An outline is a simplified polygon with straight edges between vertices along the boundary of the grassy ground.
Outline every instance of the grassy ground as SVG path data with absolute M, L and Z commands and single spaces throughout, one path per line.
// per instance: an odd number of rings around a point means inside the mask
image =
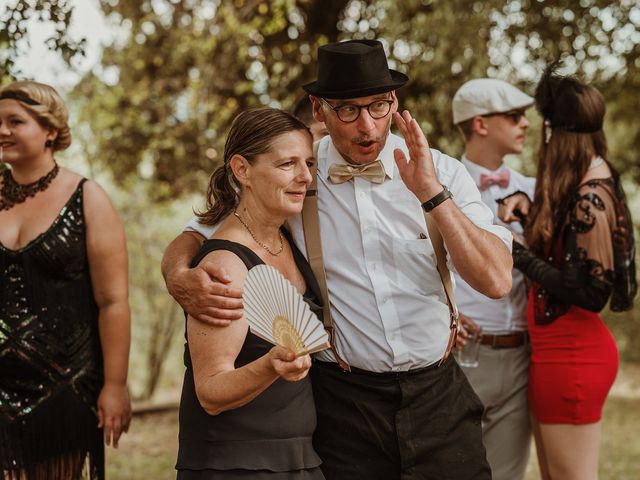
M 144 479 L 163 480 L 175 479 L 174 466 L 177 448 L 177 411 L 163 412 L 136 417 L 129 434 L 123 437 L 118 450 L 109 449 L 107 453 L 108 473 L 108 480 L 140 480 Z M 633 399 L 613 397 L 608 400 L 605 410 L 603 429 L 603 443 L 601 455 L 600 480 L 636 480 L 640 474 L 640 440 L 637 435 L 640 430 L 640 399 Z M 535 480 L 539 477 L 533 449 L 526 480 Z
M 107 449 L 108 480 L 164 480 L 175 479 L 174 466 L 177 448 L 177 410 L 172 410 L 167 412 L 135 416 L 130 432 L 121 439 L 120 449 Z M 600 464 L 600 480 L 635 480 L 640 478 L 640 439 L 637 434 L 640 430 L 640 398 L 637 384 L 639 367 L 635 367 L 631 370 L 624 366 L 605 407 L 603 423 L 603 440 Z M 526 480 L 537 480 L 539 476 L 533 448 L 527 473 Z

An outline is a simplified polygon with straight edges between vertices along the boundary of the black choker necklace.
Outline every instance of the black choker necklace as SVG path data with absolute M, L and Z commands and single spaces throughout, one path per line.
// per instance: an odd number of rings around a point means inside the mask
M 22 185 L 16 182 L 8 169 L 2 173 L 3 180 L 3 184 L 0 190 L 0 211 L 10 209 L 15 205 L 25 202 L 27 198 L 35 196 L 39 192 L 46 190 L 50 184 L 57 175 L 59 171 L 59 166 L 55 163 L 53 169 L 43 176 L 34 182 L 24 185 Z

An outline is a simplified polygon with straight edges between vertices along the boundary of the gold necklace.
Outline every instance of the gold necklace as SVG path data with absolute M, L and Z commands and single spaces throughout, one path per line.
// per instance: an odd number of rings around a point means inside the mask
M 280 248 L 276 251 L 271 250 L 269 247 L 257 239 L 257 238 L 248 225 L 236 211 L 233 211 L 234 215 L 246 229 L 256 243 L 270 254 L 274 256 L 277 256 L 282 253 L 284 246 L 283 238 L 282 235 L 282 231 L 278 230 L 280 242 Z

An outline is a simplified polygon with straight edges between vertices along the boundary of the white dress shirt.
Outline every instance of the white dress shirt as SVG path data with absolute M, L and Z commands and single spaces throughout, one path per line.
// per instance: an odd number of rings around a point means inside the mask
M 340 356 L 352 366 L 372 371 L 404 371 L 429 365 L 442 358 L 449 336 L 449 312 L 420 202 L 407 188 L 401 179 L 393 157 L 393 150 L 400 147 L 408 155 L 404 140 L 391 133 L 379 158 L 385 167 L 386 178 L 383 184 L 374 184 L 357 177 L 342 184 L 332 184 L 328 179 L 328 168 L 333 162 L 346 163 L 328 136 L 320 141 L 318 153 L 318 203 L 321 239 L 333 320 L 335 325 L 335 343 Z M 511 234 L 504 228 L 494 225 L 491 211 L 482 203 L 478 189 L 460 162 L 437 151 L 431 150 L 439 180 L 451 190 L 455 202 L 476 225 L 495 234 L 511 249 Z M 302 252 L 306 254 L 301 216 L 288 220 L 294 240 Z M 335 361 L 329 350 L 317 353 L 317 359 Z M 204 231 L 192 220 L 190 227 L 210 237 L 212 230 Z
M 494 334 L 504 334 L 527 330 L 527 319 L 526 315 L 527 301 L 527 289 L 524 275 L 518 270 L 514 268 L 513 274 L 512 290 L 508 295 L 500 299 L 491 299 L 473 289 L 457 274 L 455 274 L 456 288 L 456 298 L 459 312 L 469 317 L 483 329 L 483 333 Z M 480 174 L 488 175 L 505 170 L 509 170 L 510 178 L 508 186 L 504 188 L 495 184 L 480 193 L 482 200 L 494 214 L 496 224 L 503 226 L 522 236 L 523 230 L 519 223 L 506 224 L 497 218 L 497 200 L 517 191 L 523 191 L 532 199 L 535 185 L 535 178 L 525 176 L 503 164 L 499 169 L 493 171 L 472 162 L 463 155 L 462 163 L 468 171 L 476 185 L 480 184 Z

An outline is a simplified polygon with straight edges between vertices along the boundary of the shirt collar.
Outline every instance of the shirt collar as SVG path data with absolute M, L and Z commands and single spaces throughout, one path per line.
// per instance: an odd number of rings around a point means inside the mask
M 480 174 L 488 175 L 499 172 L 500 172 L 508 167 L 503 163 L 499 168 L 495 170 L 491 170 L 487 168 L 473 162 L 466 157 L 466 155 L 461 156 L 461 161 L 473 179 L 477 186 L 480 182 Z

